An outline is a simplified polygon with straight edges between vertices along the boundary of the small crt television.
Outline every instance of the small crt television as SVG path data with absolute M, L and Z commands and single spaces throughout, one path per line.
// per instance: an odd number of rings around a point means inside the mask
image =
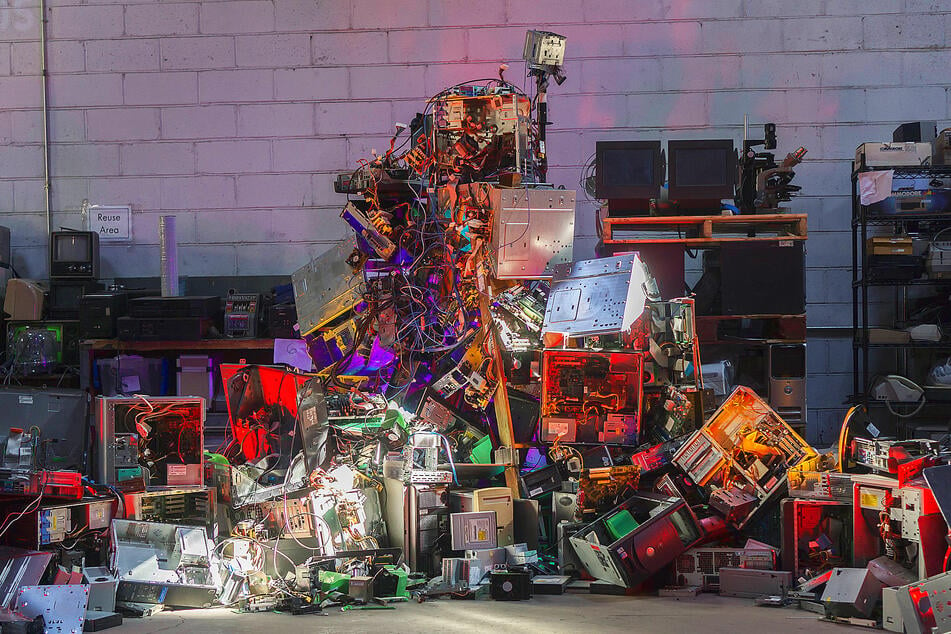
M 99 237 L 97 233 L 86 231 L 57 231 L 50 234 L 50 279 L 99 279 Z

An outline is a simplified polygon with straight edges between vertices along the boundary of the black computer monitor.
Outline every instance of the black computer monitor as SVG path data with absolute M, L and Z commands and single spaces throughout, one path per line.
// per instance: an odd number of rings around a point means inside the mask
M 669 175 L 668 196 L 671 201 L 692 200 L 717 200 L 734 198 L 737 172 L 737 156 L 732 139 L 717 139 L 713 140 L 673 140 L 668 142 L 668 171 Z
M 10 427 L 20 427 L 37 426 L 40 430 L 42 455 L 37 457 L 40 464 L 51 470 L 74 470 L 86 474 L 88 445 L 87 395 L 83 390 L 37 388 L 13 386 L 0 388 L 0 411 L 6 412 L 6 417 L 0 427 L 0 438 L 5 442 Z
M 657 198 L 664 179 L 664 164 L 660 141 L 601 141 L 596 144 L 595 174 L 595 196 L 600 199 L 646 199 Z

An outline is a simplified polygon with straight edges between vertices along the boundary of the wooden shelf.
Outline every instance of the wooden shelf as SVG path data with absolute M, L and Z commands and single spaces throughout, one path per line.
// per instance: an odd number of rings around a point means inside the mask
M 807 238 L 807 214 L 780 213 L 776 214 L 714 216 L 653 216 L 622 218 L 605 218 L 601 219 L 605 245 L 669 244 L 681 244 L 687 246 L 705 246 L 710 247 L 729 242 L 803 240 Z M 648 235 L 635 237 L 615 236 L 617 229 L 648 234 L 652 232 L 676 232 L 684 234 L 677 237 L 652 237 Z
M 210 339 L 183 341 L 122 341 L 115 339 L 96 339 L 84 340 L 80 342 L 80 347 L 89 350 L 126 351 L 156 351 L 179 350 L 197 351 L 202 350 L 264 350 L 273 349 L 274 339 Z

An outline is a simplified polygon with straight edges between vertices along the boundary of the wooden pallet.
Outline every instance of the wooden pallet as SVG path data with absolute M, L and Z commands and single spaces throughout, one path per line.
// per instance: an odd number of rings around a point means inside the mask
M 682 244 L 686 246 L 716 246 L 722 243 L 754 240 L 761 241 L 805 240 L 807 236 L 807 214 L 775 214 L 724 216 L 653 216 L 622 218 L 601 218 L 604 244 L 630 245 L 635 244 Z M 635 231 L 644 235 L 615 237 L 615 230 Z M 659 232 L 676 232 L 678 237 L 653 237 L 649 234 Z

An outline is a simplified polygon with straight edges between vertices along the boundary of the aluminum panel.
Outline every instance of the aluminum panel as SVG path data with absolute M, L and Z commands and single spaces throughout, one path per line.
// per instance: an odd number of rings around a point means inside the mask
M 292 281 L 301 336 L 310 333 L 351 309 L 361 298 L 362 277 L 354 273 L 347 261 L 356 247 L 356 238 L 352 236 L 332 244 L 329 249 L 292 274 Z
M 832 575 L 824 590 L 821 600 L 830 612 L 837 616 L 869 616 L 874 608 L 877 602 L 884 584 L 875 577 L 868 568 L 834 568 Z
M 53 557 L 53 553 L 40 551 L 28 551 L 4 547 L 4 551 L 0 555 L 2 562 L 2 569 L 0 569 L 0 608 L 12 608 L 15 602 L 18 588 L 24 585 L 34 585 L 39 584 Z
M 124 520 L 113 520 L 111 535 L 112 539 L 112 566 L 120 582 L 119 591 L 123 592 L 122 582 L 128 582 L 133 585 L 164 587 L 164 592 L 196 590 L 199 597 L 217 595 L 218 579 L 211 568 L 209 542 L 204 528 Z M 165 604 L 176 605 L 171 598 L 166 598 Z
M 43 615 L 45 623 L 44 634 L 58 634 L 63 633 L 74 634 L 82 632 L 87 610 L 89 586 L 81 584 L 71 585 L 35 586 L 24 586 L 20 588 L 15 611 L 21 615 L 31 619 Z
M 508 190 L 492 186 L 490 196 L 493 212 L 493 228 L 489 256 L 494 276 L 498 279 L 538 279 L 551 277 L 555 266 L 568 263 L 572 261 L 576 199 L 576 191 L 570 190 L 514 188 Z
M 636 254 L 623 255 L 558 265 L 554 269 L 554 279 L 551 286 L 542 332 L 562 333 L 574 337 L 616 333 L 627 330 L 643 312 L 652 278 Z
M 951 609 L 949 609 L 947 597 L 951 589 L 951 572 L 935 575 L 919 582 L 898 588 L 897 595 L 897 601 L 904 631 L 909 634 L 926 634 L 930 632 L 951 632 Z M 934 618 L 936 626 L 933 630 L 924 623 L 922 616 L 928 612 Z

